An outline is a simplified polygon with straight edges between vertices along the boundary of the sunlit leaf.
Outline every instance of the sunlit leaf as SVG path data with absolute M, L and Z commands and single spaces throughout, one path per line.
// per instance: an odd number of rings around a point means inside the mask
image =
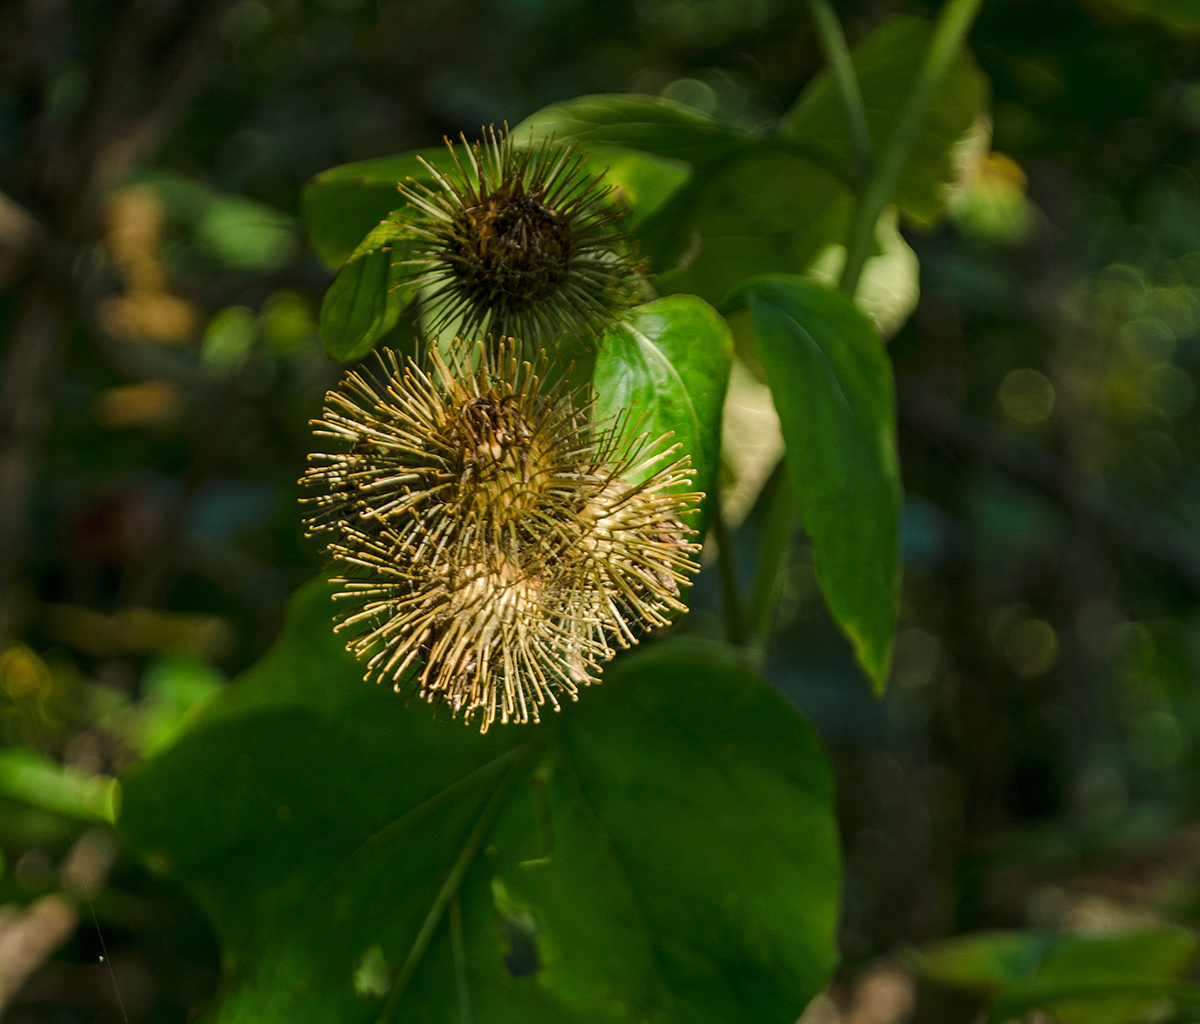
M 692 295 L 669 296 L 637 307 L 625 323 L 604 336 L 597 354 L 594 378 L 598 419 L 606 421 L 622 415 L 633 434 L 648 433 L 653 437 L 673 432 L 673 441 L 681 445 L 680 453 L 689 455 L 697 472 L 692 487 L 708 494 L 715 488 L 720 446 L 721 414 L 732 358 L 732 338 L 725 320 L 706 303 Z M 701 532 L 707 517 L 703 514 L 692 525 Z
M 980 933 L 930 943 L 909 955 L 910 964 L 926 979 L 937 984 L 979 992 L 992 1000 L 991 1019 L 999 1024 L 1038 1008 L 1050 1009 L 1059 1024 L 1118 1024 L 1149 1019 L 1156 1005 L 1165 1000 L 1189 1007 L 1200 1006 L 1200 986 L 1182 984 L 1178 981 L 1190 971 L 1200 950 L 1195 934 L 1181 927 L 1159 928 L 1100 934 L 1001 931 Z
M 357 162 L 332 168 L 316 176 L 305 187 L 302 200 L 303 217 L 312 245 L 331 268 L 340 267 L 360 245 L 368 233 L 401 204 L 397 185 L 409 178 L 427 183 L 434 179 L 420 157 L 436 162 L 447 160 L 447 149 L 441 146 L 398 155 Z
M 404 228 L 397 218 L 390 217 L 373 229 L 338 271 L 324 298 L 320 313 L 319 332 L 327 353 L 333 358 L 342 361 L 351 361 L 366 355 L 380 338 L 395 325 L 404 309 L 416 296 L 418 289 L 412 272 L 394 252 L 394 247 L 404 236 Z
M 842 240 L 849 221 L 853 197 L 843 177 L 828 168 L 838 160 L 801 139 L 760 137 L 745 133 L 673 100 L 639 95 L 594 95 L 550 105 L 527 119 L 516 131 L 579 141 L 585 148 L 590 145 L 626 147 L 684 163 L 692 172 L 651 215 L 639 219 L 635 232 L 664 292 L 692 292 L 717 305 L 746 277 L 768 272 L 803 272 L 825 245 Z
M 787 453 L 788 470 L 799 501 L 802 520 L 812 543 L 816 575 L 834 618 L 852 642 L 858 660 L 879 690 L 887 683 L 899 596 L 901 491 L 896 453 L 893 388 L 890 365 L 880 337 L 847 297 L 823 284 L 795 277 L 773 275 L 752 280 L 742 293 L 750 309 L 761 358 L 781 422 Z
M 625 147 L 680 161 L 701 168 L 721 163 L 743 149 L 749 137 L 693 108 L 669 99 L 635 94 L 602 94 L 581 97 L 547 106 L 529 117 L 514 129 L 515 139 L 552 137 L 561 141 L 578 141 L 584 149 L 591 145 Z
M 177 745 L 129 772 L 121 825 L 127 838 L 154 866 L 186 884 L 212 917 L 222 942 L 227 979 L 212 1021 L 375 1022 L 391 999 L 395 1021 L 438 1021 L 685 1022 L 727 1024 L 794 1021 L 827 979 L 834 962 L 840 872 L 828 767 L 812 729 L 776 693 L 746 670 L 699 654 L 645 652 L 611 668 L 602 684 L 541 726 L 496 727 L 484 737 L 447 715 L 368 684 L 331 632 L 329 587 L 318 582 L 299 592 L 280 642 L 248 679 L 225 690 Z
M 694 293 L 722 306 L 734 289 L 748 278 L 766 273 L 804 273 L 823 249 L 844 239 L 853 209 L 853 194 L 842 181 L 802 157 L 770 150 L 747 153 L 721 167 L 696 189 L 687 215 L 676 227 L 676 247 L 685 246 L 675 267 L 662 274 L 658 282 L 662 290 Z

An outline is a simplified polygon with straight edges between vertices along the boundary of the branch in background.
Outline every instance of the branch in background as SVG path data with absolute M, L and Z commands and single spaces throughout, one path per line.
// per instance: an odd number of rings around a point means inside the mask
M 1130 505 L 1109 497 L 1101 483 L 1089 478 L 1043 449 L 998 432 L 964 414 L 948 399 L 911 379 L 900 379 L 897 390 L 899 423 L 938 446 L 993 466 L 1040 491 L 1076 515 L 1094 522 L 1112 540 L 1134 553 L 1169 567 L 1200 596 L 1200 548 L 1180 521 L 1154 509 Z
M 0 288 L 4 287 L 8 281 L 17 275 L 27 256 L 43 233 L 42 225 L 31 213 L 0 190 Z
M 37 442 L 47 415 L 45 392 L 61 326 L 60 309 L 51 290 L 45 283 L 37 282 L 29 288 L 17 317 L 0 394 L 0 595 L 7 595 L 18 570 L 20 544 L 31 496 L 35 471 Z M 0 647 L 4 647 L 7 633 L 7 607 L 0 602 Z
M 90 179 L 81 201 L 86 204 L 100 198 L 117 180 L 156 152 L 177 122 L 220 50 L 219 25 L 226 12 L 233 6 L 233 0 L 216 0 L 202 6 L 165 61 L 165 67 L 156 84 L 153 102 L 137 116 L 95 136 Z
M 80 899 L 89 899 L 105 885 L 116 854 L 116 844 L 109 834 L 92 829 L 76 840 L 59 869 L 63 892 L 44 895 L 25 908 L 11 903 L 0 907 L 0 1014 L 7 1007 L 31 975 L 71 938 L 79 924 L 81 916 L 77 904 Z
M 183 7 L 166 53 L 154 52 L 172 5 L 129 4 L 119 16 L 92 99 L 69 129 L 50 127 L 43 96 L 41 122 L 29 158 L 35 163 L 27 177 L 34 185 L 35 208 L 43 211 L 50 230 L 42 230 L 20 204 L 0 195 L 0 272 L 19 272 L 28 255 L 26 291 L 8 344 L 0 394 L 0 648 L 6 637 L 6 598 L 19 569 L 19 554 L 36 474 L 38 440 L 49 413 L 49 392 L 59 337 L 73 307 L 91 307 L 70 274 L 79 246 L 92 244 L 99 230 L 99 207 L 105 193 L 137 164 L 151 157 L 168 136 L 220 50 L 219 24 L 233 0 L 217 0 Z M 140 109 L 126 109 L 129 79 L 139 68 L 150 73 L 149 102 Z M 37 85 L 46 89 L 45 68 L 38 68 Z M 41 22 L 31 17 L 27 33 L 34 36 Z

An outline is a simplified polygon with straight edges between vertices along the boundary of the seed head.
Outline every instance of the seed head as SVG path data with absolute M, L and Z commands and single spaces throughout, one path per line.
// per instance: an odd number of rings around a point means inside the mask
M 666 625 L 671 612 L 684 610 L 679 589 L 698 568 L 691 556 L 698 550 L 681 518 L 703 495 L 678 491 L 693 475 L 686 457 L 648 434 L 627 442 L 624 422 L 595 427 L 592 406 L 541 380 L 544 366 L 520 360 L 509 342 L 472 348 L 473 370 L 456 357 L 454 370 L 434 351 L 427 369 L 384 348 L 374 371 L 352 370 L 327 400 L 317 433 L 341 439 L 348 452 L 313 455 L 303 482 L 310 490 L 307 530 L 324 536 L 327 550 L 344 574 L 336 582 L 347 605 L 336 628 L 356 631 L 347 648 L 366 664 L 367 677 L 403 688 L 413 665 L 418 694 L 470 719 L 478 712 L 484 732 L 495 720 L 524 722 L 593 681 L 617 647 L 629 647 L 647 627 Z
M 588 341 L 608 328 L 634 298 L 642 267 L 628 256 L 624 236 L 614 227 L 621 210 L 610 197 L 612 189 L 582 171 L 583 161 L 573 147 L 544 142 L 518 151 L 508 134 L 487 129 L 481 142 L 457 146 L 446 139 L 451 163 L 445 174 L 426 161 L 437 188 L 411 181 L 398 187 L 415 212 L 407 246 L 401 247 L 402 261 L 418 271 L 429 316 L 428 333 L 435 337 L 453 326 L 463 336 L 517 336 L 537 350 L 560 337 Z

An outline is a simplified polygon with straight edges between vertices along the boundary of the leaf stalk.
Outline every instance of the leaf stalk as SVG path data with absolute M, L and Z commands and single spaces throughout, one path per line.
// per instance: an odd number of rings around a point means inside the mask
M 872 147 L 862 94 L 845 36 L 841 24 L 828 0 L 808 0 L 820 43 L 845 113 L 851 142 L 855 157 L 855 171 L 860 185 L 869 178 L 873 161 Z
M 745 617 L 740 592 L 737 564 L 733 539 L 724 518 L 722 509 L 714 493 L 713 507 L 711 524 L 714 538 L 717 545 L 718 567 L 726 616 L 727 639 L 732 645 L 742 646 L 746 641 Z
M 911 90 L 888 136 L 878 160 L 859 198 L 849 233 L 846 262 L 839 285 L 844 293 L 852 296 L 855 292 L 865 263 L 874 249 L 876 224 L 886 206 L 892 201 L 902 170 L 915 142 L 932 99 L 961 50 L 964 40 L 978 14 L 983 0 L 947 0 L 941 11 L 928 47 Z
M 783 582 L 787 575 L 796 507 L 796 503 L 785 460 L 781 460 L 774 470 L 768 483 L 768 500 L 754 588 L 750 605 L 748 638 L 757 663 L 762 661 Z

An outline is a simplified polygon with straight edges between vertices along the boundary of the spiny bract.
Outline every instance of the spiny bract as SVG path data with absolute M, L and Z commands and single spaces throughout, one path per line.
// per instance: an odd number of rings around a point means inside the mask
M 647 434 L 625 441 L 625 422 L 595 427 L 592 407 L 559 387 L 544 387 L 538 368 L 516 357 L 508 340 L 495 346 L 475 345 L 446 363 L 434 350 L 427 370 L 384 349 L 375 371 L 354 369 L 328 398 L 317 432 L 349 444 L 345 454 L 315 454 L 303 481 L 311 491 L 308 532 L 325 535 L 328 552 L 346 574 L 336 581 L 348 606 L 337 627 L 359 631 L 347 647 L 366 664 L 367 677 L 402 685 L 407 669 L 423 661 L 416 678 L 420 695 L 471 718 L 478 712 L 484 731 L 494 722 L 538 720 L 540 708 L 591 683 L 618 646 L 629 647 L 647 627 L 665 625 L 671 612 L 683 609 L 678 590 L 698 568 L 691 556 L 698 550 L 681 519 L 703 495 L 678 491 L 693 476 L 686 457 Z
M 452 328 L 465 336 L 514 336 L 539 351 L 556 341 L 575 340 L 586 343 L 613 325 L 635 296 L 642 266 L 630 258 L 623 234 L 614 227 L 621 210 L 611 199 L 612 188 L 583 172 L 584 159 L 573 148 L 548 141 L 517 150 L 510 135 L 489 129 L 481 142 L 470 145 L 462 135 L 462 152 L 447 138 L 451 166 L 446 173 L 423 161 L 435 179 L 436 189 L 411 180 L 398 186 L 415 213 L 408 226 L 409 242 L 397 246 L 398 261 L 417 273 L 427 314 L 426 334 L 436 337 Z

